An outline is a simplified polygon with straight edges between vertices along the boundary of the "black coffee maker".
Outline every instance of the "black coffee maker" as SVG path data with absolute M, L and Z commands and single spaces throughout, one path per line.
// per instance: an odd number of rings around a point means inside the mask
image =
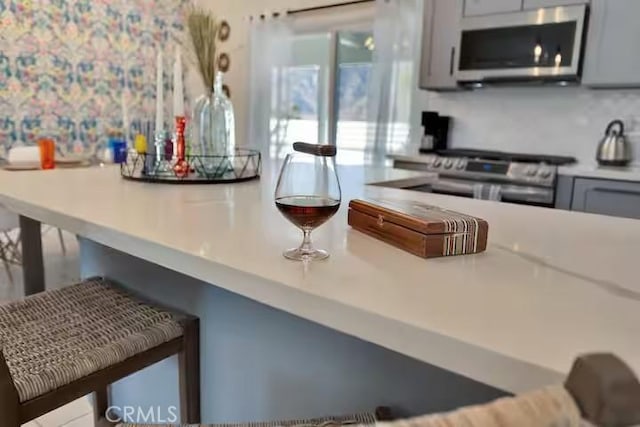
M 447 149 L 448 134 L 451 121 L 451 117 L 447 116 L 441 116 L 438 112 L 432 111 L 422 111 L 422 125 L 424 129 L 424 134 L 421 140 L 420 152 L 426 153 L 439 151 Z

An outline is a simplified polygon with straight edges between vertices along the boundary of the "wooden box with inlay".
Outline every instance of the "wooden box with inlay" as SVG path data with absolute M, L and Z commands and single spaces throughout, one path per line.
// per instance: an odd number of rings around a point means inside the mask
M 480 253 L 487 248 L 488 223 L 482 219 L 418 202 L 401 200 L 379 199 L 360 200 L 356 199 L 349 202 L 348 222 L 350 226 L 357 230 L 416 255 L 425 258 Z

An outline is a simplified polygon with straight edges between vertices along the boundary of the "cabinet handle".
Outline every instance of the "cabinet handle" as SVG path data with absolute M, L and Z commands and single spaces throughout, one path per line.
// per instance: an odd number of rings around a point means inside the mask
M 609 193 L 625 195 L 636 196 L 640 196 L 640 192 L 631 190 L 614 189 L 608 188 L 599 188 L 595 187 L 590 191 L 604 193 Z
M 450 74 L 452 77 L 454 70 L 455 50 L 455 47 L 453 47 L 451 48 L 450 59 Z

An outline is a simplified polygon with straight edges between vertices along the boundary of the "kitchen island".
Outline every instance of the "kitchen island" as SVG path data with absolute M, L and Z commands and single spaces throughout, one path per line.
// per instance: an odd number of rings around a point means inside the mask
M 395 406 L 408 414 L 447 409 L 561 381 L 577 354 L 595 351 L 613 351 L 640 373 L 640 285 L 637 260 L 640 249 L 640 221 L 468 199 L 388 188 L 428 184 L 432 177 L 418 172 L 344 167 L 339 170 L 343 189 L 343 204 L 335 218 L 314 233 L 314 242 L 331 253 L 329 260 L 306 265 L 284 259 L 281 250 L 299 244 L 301 234 L 277 212 L 272 198 L 277 167 L 268 161 L 261 181 L 216 186 L 176 186 L 122 181 L 116 167 L 38 172 L 0 172 L 0 203 L 25 217 L 66 229 L 81 236 L 82 276 L 107 275 L 140 293 L 201 316 L 203 422 L 214 422 L 301 417 L 368 409 L 381 404 Z M 422 201 L 487 219 L 490 225 L 488 251 L 477 255 L 424 260 L 394 248 L 349 228 L 346 223 L 347 200 L 361 196 Z M 174 360 L 168 360 L 116 384 L 111 391 L 116 404 L 171 405 L 178 401 Z

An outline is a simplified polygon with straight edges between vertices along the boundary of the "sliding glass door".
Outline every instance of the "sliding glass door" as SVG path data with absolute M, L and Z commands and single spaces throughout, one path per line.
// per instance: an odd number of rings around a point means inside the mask
M 332 20 L 324 17 L 326 29 L 318 28 L 317 21 L 313 21 L 316 28 L 295 31 L 290 46 L 292 52 L 290 65 L 273 70 L 271 131 L 274 136 L 270 154 L 280 158 L 289 151 L 292 143 L 296 141 L 337 144 L 340 162 L 360 164 L 364 162 L 368 131 L 367 121 L 369 84 L 372 72 L 372 60 L 375 47 L 372 32 L 373 24 L 369 14 L 358 20 L 341 24 L 335 27 L 331 25 Z
M 281 143 L 272 144 L 271 148 L 272 156 L 281 157 L 288 152 L 292 143 L 298 141 L 314 143 L 323 143 L 328 140 L 329 126 L 329 94 L 330 58 L 332 37 L 330 33 L 296 35 L 291 44 L 292 53 L 291 58 L 291 64 L 285 67 L 273 70 L 271 133 L 276 136 L 272 139 Z
M 336 105 L 332 119 L 329 125 L 333 132 L 335 144 L 340 148 L 341 162 L 358 164 L 364 162 L 364 153 L 367 146 L 367 136 L 373 135 L 368 128 L 368 100 L 369 86 L 372 73 L 372 60 L 374 45 L 373 37 L 371 31 L 342 31 L 337 34 L 336 64 L 334 71 L 336 78 L 336 84 L 332 89 Z

